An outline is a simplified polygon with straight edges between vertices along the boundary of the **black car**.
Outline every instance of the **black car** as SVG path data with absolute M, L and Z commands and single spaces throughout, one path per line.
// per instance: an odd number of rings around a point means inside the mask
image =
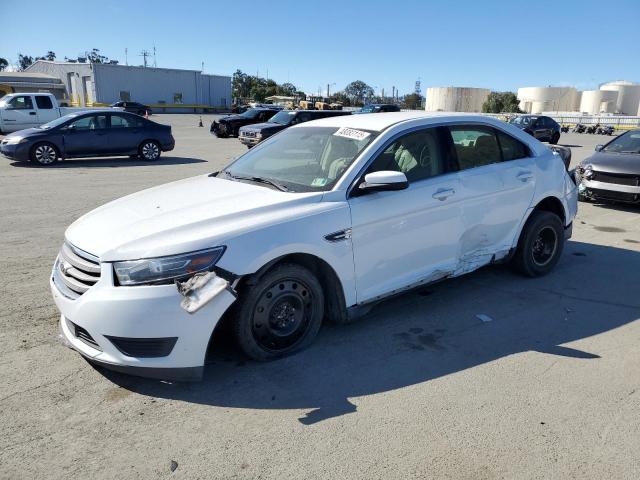
M 267 122 L 241 127 L 239 133 L 239 138 L 241 142 L 249 147 L 253 146 L 272 135 L 293 125 L 318 119 L 334 116 L 348 115 L 352 112 L 337 110 L 303 110 L 299 111 L 289 110 L 279 112 L 275 115 Z
M 137 102 L 125 101 L 121 101 L 115 103 L 110 106 L 115 107 L 123 108 L 127 112 L 137 114 L 142 116 L 147 115 L 151 115 L 152 111 L 150 107 L 143 104 Z
M 397 105 L 393 104 L 369 104 L 364 106 L 363 106 L 359 113 L 373 113 L 394 112 L 399 112 L 401 108 Z
M 621 134 L 605 145 L 596 145 L 596 153 L 582 161 L 575 169 L 575 179 L 578 186 L 579 200 L 607 201 L 640 204 L 640 129 L 635 129 Z
M 0 153 L 13 160 L 28 161 L 47 166 L 54 163 L 59 159 L 104 156 L 123 156 L 138 157 L 150 161 L 157 160 L 162 152 L 172 150 L 175 145 L 170 126 L 162 125 L 132 113 L 99 110 L 95 111 L 70 114 L 38 127 L 15 132 L 5 137 L 0 144 Z
M 549 117 L 537 115 L 517 115 L 508 122 L 533 136 L 540 141 L 545 141 L 555 145 L 559 141 L 561 133 L 561 127 L 556 121 Z
M 252 108 L 241 114 L 231 115 L 222 118 L 217 122 L 215 121 L 211 123 L 210 132 L 218 137 L 238 136 L 240 127 L 253 124 L 266 122 L 272 118 L 277 113 L 283 109 L 280 107 L 267 108 L 261 107 L 259 108 Z

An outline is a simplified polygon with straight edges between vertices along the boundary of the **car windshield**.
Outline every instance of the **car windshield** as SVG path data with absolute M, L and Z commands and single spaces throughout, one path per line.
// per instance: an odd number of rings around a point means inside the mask
M 373 105 L 364 105 L 366 106 L 362 107 L 361 112 L 366 113 L 371 113 L 375 111 L 376 107 Z
M 509 122 L 516 125 L 520 125 L 527 126 L 531 124 L 537 120 L 537 117 L 519 116 L 520 117 L 515 117 Z
M 217 175 L 222 178 L 229 178 L 275 184 L 282 190 L 300 192 L 326 191 L 331 189 L 358 155 L 375 137 L 375 132 L 347 128 L 327 127 L 305 127 L 287 129 L 250 150 Z
M 261 110 L 255 109 L 250 109 L 239 115 L 242 117 L 250 119 L 253 119 L 257 117 Z
M 640 131 L 635 131 L 631 132 L 627 132 L 614 139 L 603 148 L 603 151 L 622 153 L 632 153 L 636 154 L 640 153 Z
M 52 121 L 44 124 L 36 128 L 47 130 L 54 128 L 63 124 L 78 116 L 80 114 L 68 114 Z
M 297 112 L 291 111 L 280 111 L 269 120 L 270 123 L 277 123 L 283 125 L 288 125 L 292 120 Z

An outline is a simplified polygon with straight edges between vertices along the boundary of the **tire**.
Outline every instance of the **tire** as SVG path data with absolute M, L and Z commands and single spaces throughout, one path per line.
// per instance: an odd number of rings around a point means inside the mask
M 317 279 L 308 269 L 296 264 L 281 264 L 256 279 L 249 279 L 237 303 L 233 325 L 234 335 L 241 350 L 253 360 L 266 361 L 289 355 L 306 347 L 314 340 L 320 328 L 324 314 L 324 295 L 321 285 Z
M 557 144 L 560 138 L 560 134 L 557 132 L 555 132 L 552 136 L 549 142 L 551 144 Z
M 553 213 L 545 211 L 534 211 L 527 221 L 521 234 L 513 261 L 513 267 L 522 274 L 531 277 L 536 277 L 544 275 L 550 272 L 558 262 L 564 246 L 564 227 L 559 217 Z
M 60 156 L 58 149 L 52 144 L 48 142 L 41 142 L 34 145 L 31 150 L 30 154 L 30 158 L 31 162 L 35 163 L 42 166 L 50 166 L 54 164 Z
M 144 160 L 149 161 L 154 161 L 159 159 L 161 154 L 161 149 L 159 143 L 153 140 L 146 140 L 140 145 L 139 150 L 139 157 Z

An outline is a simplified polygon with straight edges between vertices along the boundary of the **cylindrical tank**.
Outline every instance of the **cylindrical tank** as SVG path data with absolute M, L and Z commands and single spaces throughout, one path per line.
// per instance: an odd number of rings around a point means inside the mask
M 431 87 L 426 89 L 426 93 L 425 110 L 432 112 L 440 111 L 451 112 L 481 112 L 483 103 L 486 101 L 490 93 L 490 89 L 459 87 Z
M 601 113 L 615 113 L 618 91 L 598 90 L 590 90 L 588 91 L 583 91 L 580 104 L 580 112 L 594 115 Z
M 517 95 L 520 109 L 528 113 L 536 113 L 556 111 L 573 111 L 577 110 L 578 104 L 577 100 L 578 93 L 574 87 L 524 87 L 518 89 Z
M 626 81 L 616 81 L 606 83 L 600 86 L 600 90 L 613 91 L 617 91 L 618 93 L 615 109 L 615 113 L 619 113 L 627 115 L 635 115 L 640 108 L 640 84 Z

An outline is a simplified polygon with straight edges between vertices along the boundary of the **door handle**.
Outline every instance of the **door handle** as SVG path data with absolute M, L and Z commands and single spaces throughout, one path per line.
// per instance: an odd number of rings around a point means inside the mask
M 528 171 L 526 171 L 518 174 L 517 177 L 520 181 L 525 182 L 526 182 L 533 178 L 533 176 L 532 172 Z
M 455 194 L 455 190 L 450 188 L 446 189 L 440 189 L 435 192 L 432 196 L 432 198 L 442 201 L 446 200 L 446 199 Z
M 29 112 L 29 115 L 36 115 L 36 112 Z

